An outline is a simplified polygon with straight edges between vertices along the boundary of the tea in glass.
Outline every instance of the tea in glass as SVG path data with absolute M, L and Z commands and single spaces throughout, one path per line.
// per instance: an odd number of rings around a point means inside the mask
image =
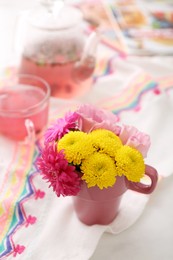
M 23 15 L 18 31 L 19 31 L 16 44 L 20 50 L 20 60 L 18 68 L 18 72 L 21 74 L 29 74 L 39 76 L 48 82 L 50 86 L 52 96 L 62 98 L 70 98 L 77 97 L 83 94 L 91 88 L 93 79 L 93 73 L 95 68 L 96 58 L 96 50 L 98 42 L 98 36 L 96 32 L 91 33 L 88 38 L 84 33 L 82 25 L 83 19 L 82 14 L 78 9 L 67 4 L 60 0 L 56 1 L 48 1 L 45 6 L 43 0 L 41 5 L 28 11 L 28 13 Z
M 27 119 L 31 120 L 34 126 L 34 129 L 36 134 L 42 131 L 46 127 L 48 119 L 49 100 L 50 92 L 50 88 L 47 82 L 38 77 L 26 75 L 19 75 L 9 83 L 9 81 L 7 85 L 4 82 L 4 87 L 0 91 L 0 133 L 8 137 L 17 140 L 22 140 L 28 135 L 25 123 Z
M 36 75 L 42 78 L 48 82 L 51 88 L 51 95 L 55 97 L 66 98 L 70 98 L 77 97 L 81 95 L 89 90 L 92 84 L 92 75 L 95 68 L 95 64 L 90 62 L 91 66 L 83 64 L 83 66 L 77 67 L 78 62 L 73 61 L 62 64 L 49 64 L 49 63 L 41 65 L 33 60 L 23 56 L 21 60 L 19 73 L 24 73 Z

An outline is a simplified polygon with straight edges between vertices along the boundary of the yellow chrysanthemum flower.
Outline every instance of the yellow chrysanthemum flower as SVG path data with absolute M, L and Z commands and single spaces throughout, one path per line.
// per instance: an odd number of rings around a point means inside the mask
M 137 150 L 136 149 L 129 146 L 122 146 L 117 152 L 115 159 L 116 161 L 117 172 L 119 176 L 123 176 L 122 175 L 126 176 L 129 181 L 138 182 L 139 182 L 142 177 L 144 176 L 145 170 L 145 166 L 142 154 Z
M 58 151 L 63 150 L 64 150 L 66 159 L 67 159 L 69 163 L 74 163 L 72 164 L 77 165 L 81 164 L 82 159 L 86 158 L 95 151 L 90 140 L 90 139 L 86 133 L 78 131 L 71 131 L 63 136 L 59 141 L 58 144 Z
M 97 186 L 101 189 L 113 186 L 116 180 L 116 167 L 113 159 L 107 155 L 105 154 L 98 153 L 94 153 L 85 160 L 82 163 L 81 167 L 80 167 L 83 174 L 82 179 L 86 181 L 88 187 Z
M 89 134 L 89 135 L 92 140 L 93 145 L 96 150 L 97 151 L 101 153 L 107 154 L 112 157 L 115 157 L 117 151 L 122 145 L 122 143 L 120 139 L 117 135 L 112 132 L 108 130 L 102 129 L 98 129 L 93 131 Z

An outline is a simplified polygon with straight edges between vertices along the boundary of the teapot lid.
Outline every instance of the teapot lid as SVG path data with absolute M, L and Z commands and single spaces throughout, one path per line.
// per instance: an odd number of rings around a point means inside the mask
M 66 4 L 62 1 L 61 0 L 57 1 L 45 0 L 41 0 L 41 4 L 43 4 L 38 7 L 40 8 L 35 8 L 28 13 L 28 15 L 27 19 L 31 25 L 37 27 L 41 29 L 52 30 L 57 30 L 64 29 L 75 26 L 75 25 L 79 24 L 82 19 L 82 13 L 76 8 Z

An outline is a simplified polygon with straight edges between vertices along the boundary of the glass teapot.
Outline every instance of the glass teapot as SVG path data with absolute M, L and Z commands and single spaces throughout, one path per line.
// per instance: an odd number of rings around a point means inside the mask
M 95 68 L 96 58 L 96 49 L 98 44 L 99 38 L 96 32 L 91 33 L 87 39 L 83 32 L 82 23 L 83 18 L 81 12 L 72 5 L 64 4 L 64 1 L 58 0 L 40 0 L 41 4 L 33 10 L 30 10 L 21 18 L 19 26 L 17 41 L 20 46 L 20 58 L 18 70 L 19 74 L 33 74 L 42 78 L 48 82 L 51 88 L 51 95 L 60 98 L 72 98 L 84 94 L 92 85 L 92 76 Z

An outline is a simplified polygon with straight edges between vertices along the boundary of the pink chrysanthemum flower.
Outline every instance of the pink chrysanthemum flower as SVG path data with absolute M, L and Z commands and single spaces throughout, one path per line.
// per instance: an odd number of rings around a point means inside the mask
M 59 118 L 55 124 L 52 127 L 48 128 L 46 132 L 45 133 L 45 144 L 49 143 L 50 142 L 58 140 L 62 137 L 67 133 L 68 133 L 70 129 L 76 129 L 76 122 L 79 116 L 76 112 L 67 112 L 64 117 L 65 118 Z
M 77 195 L 80 189 L 81 181 L 80 177 L 78 175 L 75 171 L 75 167 L 69 165 L 67 160 L 65 159 L 63 151 L 58 152 L 55 144 L 50 144 L 52 145 L 48 145 L 43 149 L 41 157 L 38 159 L 37 164 L 38 168 L 43 176 L 43 179 L 45 179 L 50 183 L 49 187 L 52 187 L 54 192 L 55 192 L 58 197 L 61 195 L 66 196 Z

